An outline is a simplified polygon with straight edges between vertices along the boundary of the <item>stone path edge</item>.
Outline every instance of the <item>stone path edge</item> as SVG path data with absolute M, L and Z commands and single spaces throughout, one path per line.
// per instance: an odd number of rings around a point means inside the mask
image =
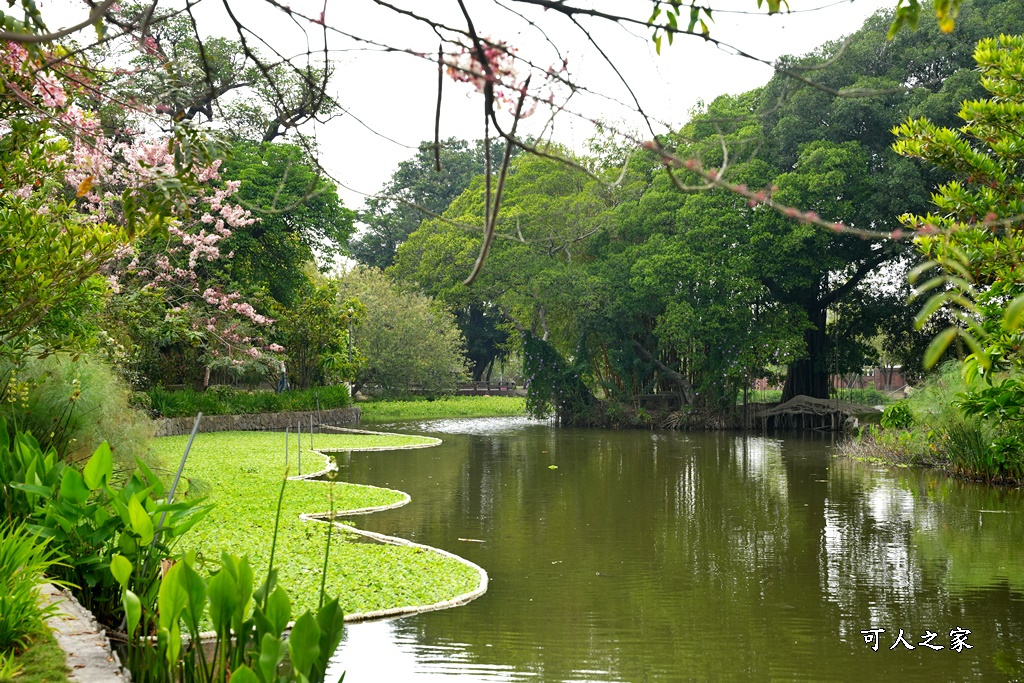
M 91 613 L 87 610 L 69 593 L 49 584 L 41 586 L 41 594 L 52 604 L 56 604 L 60 612 L 46 620 L 57 642 L 64 651 L 69 680 L 81 683 L 128 683 L 131 677 L 126 674 L 103 629 L 98 624 Z

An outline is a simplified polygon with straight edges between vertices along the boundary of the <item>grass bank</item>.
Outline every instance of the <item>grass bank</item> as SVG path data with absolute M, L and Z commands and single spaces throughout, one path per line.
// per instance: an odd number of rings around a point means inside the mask
M 53 636 L 48 634 L 35 638 L 28 648 L 14 657 L 14 665 L 18 672 L 13 680 L 17 683 L 67 683 L 68 670 L 65 664 L 65 654 Z M 0 678 L 5 681 L 12 679 Z
M 216 557 L 221 550 L 249 556 L 257 576 L 264 575 L 268 567 L 277 501 L 284 472 L 284 434 L 268 432 L 224 432 L 198 435 L 185 470 L 193 493 L 205 493 L 216 508 L 184 538 L 182 549 L 196 548 L 208 557 Z M 346 614 L 413 605 L 427 605 L 461 595 L 478 587 L 478 572 L 460 562 L 423 549 L 367 543 L 339 542 L 339 531 L 334 531 L 326 584 L 327 594 L 337 596 Z M 294 613 L 317 606 L 328 524 L 300 521 L 300 513 L 327 512 L 333 507 L 337 512 L 392 504 L 406 500 L 401 492 L 369 486 L 299 480 L 286 483 L 275 559 L 280 581 L 292 596 Z M 426 439 L 413 436 L 347 435 L 319 434 L 313 439 L 316 447 L 351 449 L 412 446 L 426 443 Z M 177 463 L 188 437 L 156 438 L 154 448 L 166 464 Z M 324 457 L 308 452 L 304 436 L 302 460 L 303 473 L 324 469 Z M 290 476 L 297 474 L 295 441 L 292 437 Z M 372 457 L 389 457 L 385 452 Z
M 880 391 L 874 388 L 859 389 L 835 388 L 830 391 L 830 398 L 837 398 L 842 401 L 868 406 L 885 405 L 892 403 L 895 399 L 893 393 Z M 767 390 L 750 390 L 747 395 L 747 402 L 770 403 L 777 403 L 781 401 L 782 389 L 769 389 Z M 742 404 L 743 397 L 742 392 L 737 399 L 737 404 Z
M 971 384 L 965 381 L 957 364 L 950 364 L 934 374 L 907 399 L 889 405 L 882 414 L 879 425 L 867 425 L 842 445 L 839 454 L 876 463 L 902 466 L 915 465 L 934 467 L 961 478 L 995 483 L 1018 484 L 1024 481 L 1024 442 L 1017 426 L 1011 421 L 986 420 L 967 414 L 961 407 L 967 394 L 984 387 L 980 379 Z
M 489 396 L 453 396 L 433 399 L 421 398 L 398 400 L 371 400 L 357 403 L 362 412 L 361 419 L 372 422 L 382 422 L 402 420 L 453 418 L 464 417 L 500 417 L 525 415 L 525 397 Z

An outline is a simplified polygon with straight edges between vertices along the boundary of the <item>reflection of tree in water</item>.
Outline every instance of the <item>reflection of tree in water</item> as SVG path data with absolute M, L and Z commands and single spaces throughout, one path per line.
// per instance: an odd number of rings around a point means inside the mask
M 915 473 L 901 473 L 894 479 L 828 456 L 828 441 L 793 438 L 779 440 L 716 434 L 585 431 L 534 426 L 493 436 L 446 434 L 442 447 L 366 457 L 352 480 L 393 486 L 413 495 L 411 506 L 366 519 L 364 525 L 458 552 L 488 570 L 492 582 L 488 594 L 466 607 L 395 622 L 392 637 L 415 655 L 418 670 L 465 670 L 470 680 L 500 679 L 669 681 L 713 672 L 722 678 L 765 679 L 782 672 L 802 671 L 815 680 L 835 679 L 854 669 L 869 679 L 935 680 L 936 672 L 957 681 L 977 671 L 994 675 L 993 651 L 1009 662 L 1024 627 L 1010 587 L 955 591 L 948 587 L 941 541 L 930 556 L 917 539 L 929 529 L 962 534 L 962 516 L 917 492 Z M 958 624 L 970 629 L 979 647 L 964 655 L 872 652 L 864 647 L 860 629 L 883 627 L 882 646 L 887 649 L 901 626 L 917 644 L 926 627 L 938 632 L 948 648 L 948 630 Z M 979 509 L 984 501 L 952 498 L 950 509 Z M 1011 549 L 1009 528 L 997 535 Z M 483 539 L 483 544 L 458 542 L 459 538 Z
M 923 469 L 897 470 L 881 478 L 872 468 L 847 459 L 833 462 L 828 493 L 836 499 L 827 506 L 823 543 L 822 586 L 829 599 L 841 607 L 843 636 L 857 642 L 862 629 L 882 626 L 897 630 L 901 627 L 918 629 L 916 645 L 925 628 L 939 632 L 947 648 L 949 628 L 961 625 L 972 630 L 971 639 L 997 655 L 984 657 L 1002 672 L 1024 674 L 1019 664 L 1024 650 L 1019 645 L 1024 628 L 1024 616 L 1018 606 L 1024 597 L 1024 558 L 1018 548 L 1024 533 L 1024 495 L 1019 491 L 960 481 Z
M 943 583 L 946 590 L 955 593 L 1004 585 L 1013 591 L 1024 591 L 1024 554 L 1019 552 L 1019 540 L 1024 537 L 1024 495 L 1020 490 L 995 487 L 956 480 L 927 470 L 897 470 L 889 477 L 881 478 L 859 463 L 841 459 L 832 465 L 831 487 L 842 486 L 855 495 L 858 504 L 853 515 L 843 515 L 847 527 L 826 529 L 838 540 L 854 539 L 874 544 L 849 570 L 861 574 L 864 583 L 891 590 L 893 595 L 905 597 L 919 589 L 922 578 Z M 902 556 L 892 549 L 894 545 L 904 549 Z M 849 527 L 852 518 L 859 526 Z

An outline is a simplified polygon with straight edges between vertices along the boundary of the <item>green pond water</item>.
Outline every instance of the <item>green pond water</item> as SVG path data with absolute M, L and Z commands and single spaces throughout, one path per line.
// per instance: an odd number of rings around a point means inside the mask
M 440 436 L 445 443 L 437 448 L 340 457 L 342 479 L 397 488 L 413 496 L 407 507 L 356 519 L 358 526 L 450 550 L 486 568 L 491 580 L 488 593 L 467 606 L 398 620 L 350 626 L 337 658 L 348 683 L 371 681 L 683 681 L 688 680 L 943 681 L 1024 679 L 1024 507 L 1021 491 L 964 483 L 922 470 L 888 470 L 835 457 L 832 437 L 576 430 L 511 418 L 443 421 L 386 426 Z M 951 630 L 971 631 L 959 653 L 951 648 Z M 861 631 L 880 629 L 876 651 Z

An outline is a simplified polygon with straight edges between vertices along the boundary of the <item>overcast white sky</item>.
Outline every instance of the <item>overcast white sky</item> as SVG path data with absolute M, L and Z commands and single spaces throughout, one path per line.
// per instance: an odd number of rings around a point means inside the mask
M 317 135 L 323 149 L 323 163 L 341 184 L 346 204 L 355 207 L 362 203 L 360 192 L 378 192 L 400 161 L 410 156 L 421 141 L 433 139 L 437 68 L 431 63 L 404 55 L 358 52 L 341 54 L 334 85 L 340 101 L 354 116 L 408 148 L 376 136 L 351 117 L 341 117 L 319 128 Z M 773 75 L 770 67 L 725 52 L 695 37 L 682 36 L 656 56 L 649 33 L 633 33 L 599 20 L 584 23 L 621 71 L 649 116 L 677 127 L 684 123 L 695 104 L 727 93 L 736 94 L 764 84 Z M 769 17 L 718 13 L 711 34 L 769 62 L 784 54 L 804 54 L 826 41 L 838 39 L 854 31 L 878 8 L 895 6 L 893 0 L 859 0 L 834 5 L 820 11 Z M 572 81 L 626 104 L 632 99 L 598 52 L 569 21 L 551 11 L 530 14 L 568 59 Z M 480 34 L 500 38 L 519 48 L 519 54 L 545 66 L 558 61 L 543 37 L 529 25 L 485 0 L 469 4 Z M 440 137 L 482 138 L 482 97 L 468 85 L 446 81 Z M 363 15 L 355 9 L 360 3 L 346 3 L 364 22 L 347 30 L 379 34 L 392 44 L 405 44 L 428 54 L 436 54 L 438 37 L 411 21 L 395 23 L 393 14 L 373 11 Z M 587 118 L 607 120 L 624 129 L 646 130 L 642 118 L 629 107 L 596 96 L 576 95 L 568 107 Z M 581 118 L 563 112 L 555 120 L 554 139 L 577 149 L 594 133 L 591 125 Z M 455 0 L 412 3 L 408 5 L 461 28 L 465 25 Z M 715 7 L 756 11 L 756 0 L 729 0 Z M 644 0 L 618 0 L 618 8 L 634 4 L 646 19 L 652 5 Z M 539 110 L 523 127 L 536 134 L 547 119 Z M 829 0 L 813 4 L 796 1 L 793 10 L 827 4 Z M 327 21 L 332 22 L 332 8 L 328 6 Z
M 316 18 L 325 10 L 329 46 L 337 68 L 330 90 L 351 115 L 336 118 L 316 129 L 324 166 L 338 182 L 346 205 L 358 209 L 365 195 L 379 191 L 400 161 L 413 155 L 420 142 L 433 138 L 438 37 L 428 26 L 369 0 L 325 0 L 307 0 L 292 0 L 290 7 Z M 623 74 L 649 116 L 678 128 L 696 103 L 727 93 L 739 93 L 765 83 L 772 75 L 771 67 L 728 53 L 694 36 L 680 36 L 657 57 L 648 31 L 627 30 L 602 19 L 580 20 Z M 567 107 L 581 116 L 562 113 L 555 120 L 554 139 L 578 150 L 594 131 L 586 119 L 601 119 L 623 129 L 646 130 L 643 120 L 632 108 L 630 96 L 600 54 L 570 21 L 556 12 L 524 7 L 512 0 L 465 0 L 479 34 L 516 46 L 519 55 L 545 68 L 560 61 L 547 38 L 566 56 L 571 80 L 603 96 L 576 94 Z M 793 14 L 758 15 L 757 0 L 716 0 L 714 23 L 710 24 L 711 35 L 769 62 L 784 54 L 801 54 L 853 32 L 878 8 L 895 6 L 895 0 L 792 0 Z M 304 52 L 308 39 L 315 48 L 323 44 L 319 26 L 293 21 L 261 0 L 235 0 L 232 4 L 240 19 L 268 44 L 287 56 Z M 440 136 L 473 139 L 483 137 L 481 96 L 468 85 L 446 80 Z M 462 30 L 466 25 L 457 0 L 391 0 L 395 4 Z M 651 14 L 652 0 L 576 0 L 575 5 L 601 8 L 611 12 L 630 12 L 643 21 Z M 233 33 L 222 4 L 208 0 L 199 4 L 199 18 L 207 34 Z M 75 0 L 49 0 L 44 8 L 51 28 L 70 24 L 84 15 Z M 343 36 L 342 32 L 431 55 L 426 59 L 403 53 L 386 53 Z M 540 111 L 520 127 L 523 132 L 537 134 L 548 117 Z M 500 6 L 516 8 L 543 29 L 547 37 L 524 20 Z M 266 55 L 270 50 L 253 36 L 250 41 Z

